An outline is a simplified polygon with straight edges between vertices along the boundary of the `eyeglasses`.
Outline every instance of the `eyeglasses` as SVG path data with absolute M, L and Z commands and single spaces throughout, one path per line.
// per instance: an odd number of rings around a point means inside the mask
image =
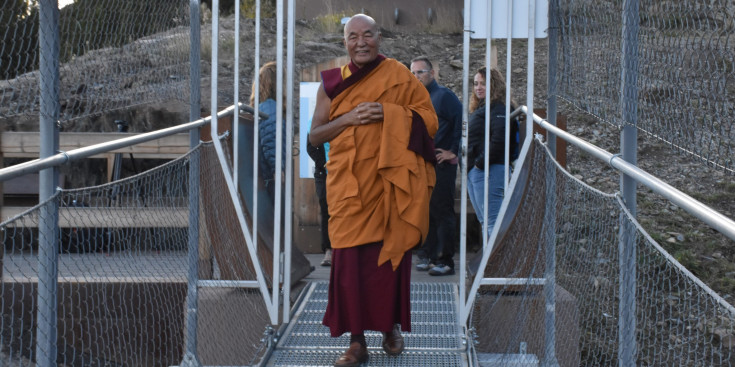
M 422 70 L 412 71 L 412 74 L 416 76 L 423 75 L 423 74 L 428 72 L 432 70 L 423 69 L 425 70 Z

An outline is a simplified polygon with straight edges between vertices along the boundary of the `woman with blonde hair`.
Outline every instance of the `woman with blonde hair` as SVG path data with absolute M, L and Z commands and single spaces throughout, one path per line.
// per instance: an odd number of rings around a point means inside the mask
M 259 165 L 265 182 L 270 191 L 272 187 L 271 183 L 274 179 L 276 166 L 276 102 L 277 88 L 276 63 L 272 61 L 263 65 L 260 69 L 258 74 L 259 78 L 259 111 L 268 115 L 268 118 L 259 122 L 259 142 L 260 152 Z M 283 124 L 282 145 L 282 157 L 285 163 L 286 151 L 286 138 L 285 123 Z M 255 105 L 255 84 L 253 81 L 250 99 L 250 105 Z M 286 168 L 283 163 L 282 169 Z M 285 111 L 285 102 L 283 105 Z
M 468 193 L 478 219 L 482 225 L 484 218 L 485 176 L 488 175 L 488 218 L 487 235 L 491 235 L 504 195 L 504 190 L 506 110 L 505 102 L 506 98 L 506 88 L 505 81 L 501 73 L 496 69 L 491 69 L 490 93 L 487 99 L 490 105 L 490 114 L 489 125 L 490 141 L 489 146 L 485 147 L 486 111 L 486 68 L 482 66 L 474 76 L 473 89 L 469 107 L 471 112 L 468 129 Z M 510 138 L 509 161 L 513 162 L 519 155 L 519 129 L 517 120 L 513 119 L 510 122 Z M 488 172 L 485 172 L 485 160 L 486 154 L 489 162 Z

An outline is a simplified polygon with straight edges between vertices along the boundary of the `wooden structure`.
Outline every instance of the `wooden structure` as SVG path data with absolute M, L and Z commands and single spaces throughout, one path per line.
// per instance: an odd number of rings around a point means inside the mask
M 133 154 L 136 158 L 149 159 L 175 159 L 189 151 L 189 135 L 184 132 L 159 139 L 138 144 L 133 146 L 115 149 L 108 152 L 90 157 L 107 159 L 108 175 L 108 181 L 111 175 L 114 158 L 116 153 Z M 38 159 L 40 152 L 40 138 L 38 132 L 1 132 L 0 137 L 0 154 L 6 158 L 23 158 Z M 137 133 L 98 133 L 76 132 L 61 132 L 59 136 L 59 150 L 63 152 L 137 135 Z
M 187 133 L 182 133 L 128 147 L 116 149 L 103 154 L 96 155 L 89 158 L 101 158 L 107 160 L 107 177 L 110 182 L 112 175 L 115 155 L 119 153 L 132 154 L 137 158 L 148 159 L 175 159 L 189 152 L 189 137 Z M 0 137 L 0 168 L 4 167 L 4 158 L 15 158 L 38 159 L 40 154 L 40 138 L 38 132 L 1 132 Z M 9 180 L 5 182 L 0 181 L 0 220 L 7 218 L 13 213 L 21 212 L 25 208 L 9 208 L 4 205 L 4 195 L 36 196 L 38 192 L 38 174 L 30 174 Z M 59 134 L 59 150 L 64 152 L 76 149 L 136 135 L 135 133 L 92 133 L 64 132 Z M 62 176 L 59 181 L 63 184 L 64 180 Z

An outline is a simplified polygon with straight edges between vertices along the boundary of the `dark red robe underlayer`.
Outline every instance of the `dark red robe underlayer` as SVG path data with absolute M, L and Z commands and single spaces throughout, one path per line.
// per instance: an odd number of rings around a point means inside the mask
M 387 332 L 392 330 L 394 324 L 399 323 L 403 331 L 410 332 L 410 295 L 411 251 L 406 253 L 397 269 L 393 271 L 390 261 L 377 266 L 382 242 L 347 248 L 333 249 L 328 294 L 328 304 L 323 321 L 324 325 L 330 327 L 331 337 L 338 337 L 347 332 L 354 334 L 361 334 L 368 330 Z

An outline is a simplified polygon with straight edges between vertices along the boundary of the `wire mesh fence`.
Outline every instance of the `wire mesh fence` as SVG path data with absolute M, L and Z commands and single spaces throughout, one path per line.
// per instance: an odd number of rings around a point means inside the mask
M 217 231 L 218 228 L 229 228 L 225 218 L 231 213 L 220 199 L 228 196 L 213 146 L 209 143 L 180 158 L 143 173 L 104 185 L 72 190 L 62 190 L 50 200 L 0 224 L 2 279 L 1 283 L 0 358 L 3 366 L 25 366 L 38 359 L 36 347 L 36 309 L 55 303 L 57 319 L 56 360 L 59 366 L 177 366 L 182 360 L 187 329 L 185 323 L 187 281 L 189 275 L 188 246 L 188 186 L 190 165 L 201 167 L 202 189 L 201 198 L 211 200 L 200 206 L 201 213 L 199 263 L 199 279 L 237 280 L 255 280 L 250 263 L 246 261 L 244 240 L 240 231 Z M 197 333 L 199 360 L 210 365 L 253 364 L 264 355 L 269 321 L 262 297 L 257 290 L 230 288 L 204 288 L 199 292 Z M 47 212 L 41 209 L 55 205 L 59 206 L 58 257 L 54 262 L 58 272 L 57 300 L 39 300 L 36 293 L 40 268 L 38 256 L 40 216 Z M 219 169 L 220 179 L 213 171 Z M 43 349 L 40 353 L 54 354 Z
M 58 62 L 60 117 L 62 124 L 67 121 L 137 105 L 169 100 L 189 101 L 189 2 L 177 0 L 162 0 L 139 2 L 116 0 L 93 1 L 89 0 L 78 0 L 59 10 L 57 55 L 49 54 L 45 58 L 53 58 Z M 39 111 L 38 89 L 39 85 L 39 14 L 37 0 L 10 0 L 0 10 L 0 58 L 0 119 L 21 115 L 37 115 Z
M 731 173 L 735 172 L 735 129 L 732 124 L 734 105 L 733 60 L 735 56 L 735 45 L 731 36 L 734 27 L 735 5 L 730 1 L 686 0 L 662 1 L 630 1 L 630 8 L 622 9 L 626 1 L 575 1 L 559 0 L 559 18 L 552 22 L 559 29 L 558 76 L 557 95 L 575 106 L 617 126 L 633 123 L 622 118 L 622 104 L 633 106 L 638 129 L 699 160 Z M 623 58 L 627 56 L 622 44 L 625 37 L 633 37 L 637 45 L 626 53 L 628 57 L 636 53 L 635 67 L 627 69 L 626 73 L 634 74 L 634 93 L 622 94 Z M 638 31 L 632 34 L 623 34 L 626 15 L 639 20 Z
M 475 303 L 471 325 L 478 338 L 477 352 L 501 354 L 509 364 L 519 355 L 522 346 L 542 362 L 547 355 L 544 326 L 546 309 L 542 286 L 533 284 L 532 279 L 544 277 L 546 241 L 551 240 L 556 246 L 555 356 L 561 366 L 606 366 L 619 365 L 619 353 L 625 342 L 620 336 L 619 329 L 621 318 L 635 317 L 634 364 L 642 366 L 735 366 L 735 308 L 723 300 L 677 262 L 665 251 L 631 218 L 617 196 L 603 193 L 584 184 L 559 167 L 542 144 L 536 141 L 530 165 L 529 180 L 523 202 L 507 235 L 493 250 L 485 276 L 489 278 L 522 278 L 526 284 L 483 286 Z M 621 313 L 622 279 L 619 244 L 625 231 L 633 231 L 632 243 L 636 248 L 633 274 L 635 278 L 635 309 Z M 549 207 L 542 205 L 551 195 L 556 202 L 554 216 L 548 217 Z M 555 186 L 549 186 L 548 176 L 556 178 Z M 550 226 L 553 238 L 546 234 Z

